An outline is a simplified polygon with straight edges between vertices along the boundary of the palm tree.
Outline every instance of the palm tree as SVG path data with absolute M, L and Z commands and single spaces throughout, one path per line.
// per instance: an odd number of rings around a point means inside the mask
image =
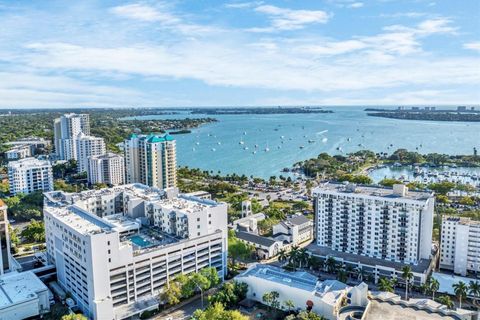
M 295 305 L 293 301 L 291 300 L 287 300 L 283 302 L 284 305 L 287 310 L 288 314 L 289 312 L 290 314 L 295 307 Z
M 328 257 L 325 264 L 327 269 L 327 272 L 332 273 L 334 273 L 337 266 L 337 264 L 336 260 L 332 257 Z
M 459 308 L 463 307 L 462 306 L 462 299 L 467 297 L 468 288 L 466 284 L 464 282 L 460 281 L 459 282 L 452 285 L 453 289 L 454 287 L 454 292 L 457 297 L 458 297 L 459 301 Z
M 342 268 L 338 270 L 337 276 L 337 280 L 341 282 L 346 283 L 348 280 L 348 272 L 344 269 Z
M 438 280 L 434 278 L 430 278 L 429 287 L 430 291 L 432 294 L 432 300 L 435 300 L 435 295 L 436 293 L 439 289 L 440 285 Z
M 295 265 L 298 257 L 299 251 L 297 246 L 292 246 L 292 247 L 289 253 L 289 263 L 291 263 Z
M 410 266 L 404 266 L 402 269 L 402 277 L 405 281 L 405 300 L 408 300 L 408 289 L 409 283 L 413 277 L 413 274 Z
M 288 255 L 284 249 L 281 249 L 279 252 L 278 257 L 278 261 L 282 263 L 287 261 Z
M 442 295 L 436 300 L 440 303 L 444 305 L 449 309 L 451 309 L 455 306 L 454 305 L 450 297 L 446 295 Z
M 306 268 L 307 262 L 308 264 L 309 255 L 306 248 L 303 248 L 298 251 L 298 258 L 299 266 L 301 269 L 303 264 Z
M 378 289 L 381 291 L 392 292 L 394 292 L 394 290 L 392 282 L 387 278 L 384 277 L 380 278 L 378 285 Z
M 477 281 L 470 281 L 469 285 L 468 286 L 469 292 L 474 298 L 473 300 L 476 305 L 477 301 L 477 300 L 480 295 L 480 283 Z

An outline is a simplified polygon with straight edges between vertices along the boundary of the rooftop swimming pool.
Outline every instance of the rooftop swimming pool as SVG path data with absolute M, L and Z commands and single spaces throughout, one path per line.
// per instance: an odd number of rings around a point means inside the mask
M 133 235 L 135 236 L 130 237 L 130 241 L 135 245 L 139 247 L 144 248 L 148 247 L 152 245 L 152 243 L 144 238 L 138 235 Z

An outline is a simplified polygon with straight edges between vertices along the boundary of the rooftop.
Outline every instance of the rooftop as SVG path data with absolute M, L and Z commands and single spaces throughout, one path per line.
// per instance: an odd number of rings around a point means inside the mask
M 296 214 L 291 216 L 286 219 L 286 222 L 291 224 L 294 225 L 302 225 L 306 223 L 311 222 L 312 221 L 303 215 L 299 214 Z
M 119 158 L 124 158 L 121 155 L 110 152 L 107 153 L 102 155 L 99 155 L 92 156 L 88 157 L 91 159 L 102 159 Z
M 61 191 L 55 191 L 44 193 L 50 205 L 63 206 L 69 205 L 78 200 L 85 200 L 91 198 L 103 196 L 112 195 L 123 193 L 128 193 L 129 195 L 151 201 L 159 200 L 165 196 L 165 191 L 161 189 L 156 188 L 137 183 L 96 190 L 89 190 L 76 193 L 68 193 Z
M 159 200 L 154 203 L 166 209 L 172 210 L 176 210 L 184 212 L 186 214 L 201 211 L 207 208 L 214 207 L 218 206 L 220 204 L 212 200 L 202 199 L 197 197 L 185 195 L 180 195 L 179 197 L 169 198 Z
M 313 243 L 307 246 L 307 250 L 313 254 L 324 257 L 331 256 L 338 260 L 342 260 L 346 262 L 353 263 L 360 263 L 367 266 L 381 266 L 391 268 L 398 270 L 402 270 L 405 265 L 404 263 L 382 259 L 345 252 L 337 251 L 330 248 L 329 247 L 319 246 Z M 423 273 L 429 268 L 430 261 L 425 259 L 421 259 L 416 265 L 409 265 L 413 272 Z
M 150 143 L 155 143 L 167 141 L 173 141 L 175 140 L 172 136 L 167 133 L 163 135 L 148 134 L 150 135 L 142 135 L 132 134 L 129 139 L 138 139 L 145 140 Z
M 37 293 L 48 290 L 44 283 L 35 276 L 30 270 L 26 272 L 18 273 L 14 272 L 5 274 L 0 277 L 0 310 L 9 306 L 36 298 Z
M 318 296 L 328 303 L 334 303 L 344 290 L 349 287 L 345 284 L 336 280 L 317 281 L 317 277 L 307 272 L 302 271 L 290 272 L 284 270 L 270 265 L 257 264 L 252 267 L 237 277 L 247 277 L 251 276 L 282 284 L 286 286 L 293 287 L 307 291 Z
M 471 225 L 480 226 L 480 221 L 467 217 L 451 216 L 444 216 L 444 218 L 443 219 L 447 221 L 458 222 L 459 224 L 466 225 Z
M 243 240 L 249 242 L 258 244 L 262 246 L 269 247 L 276 243 L 278 241 L 277 240 L 267 237 L 260 236 L 256 234 L 251 233 L 242 231 L 237 231 L 236 233 L 236 237 L 241 240 Z
M 40 160 L 36 158 L 30 157 L 22 159 L 15 161 L 13 161 L 9 162 L 8 166 L 9 168 L 13 168 L 30 167 L 28 168 L 34 167 L 38 167 L 51 166 L 50 162 L 47 160 Z
M 411 191 L 407 190 L 404 195 L 394 192 L 394 188 L 387 188 L 375 186 L 365 185 L 346 184 L 340 183 L 335 183 L 327 182 L 314 189 L 313 193 L 320 192 L 339 193 L 355 195 L 362 195 L 374 197 L 378 197 L 390 199 L 407 199 L 420 201 L 429 199 L 434 196 L 432 192 L 418 191 Z

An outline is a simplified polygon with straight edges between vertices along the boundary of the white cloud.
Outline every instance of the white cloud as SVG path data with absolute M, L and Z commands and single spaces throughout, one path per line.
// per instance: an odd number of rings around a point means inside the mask
M 363 2 L 355 2 L 351 4 L 348 6 L 351 8 L 361 8 L 365 5 L 364 4 Z
M 129 4 L 127 5 L 119 6 L 111 8 L 111 12 L 119 16 L 127 18 L 132 19 L 149 22 L 158 21 L 169 24 L 178 23 L 180 20 L 168 12 L 164 11 L 161 11 L 154 7 L 142 4 Z
M 319 10 L 295 10 L 282 8 L 271 5 L 262 5 L 255 8 L 255 11 L 269 16 L 271 23 L 271 27 L 265 28 L 253 28 L 249 31 L 255 31 L 259 32 L 263 31 L 267 32 L 276 31 L 301 29 L 310 24 L 324 24 L 329 20 L 330 16 L 327 12 Z
M 473 42 L 465 43 L 463 46 L 464 48 L 477 51 L 478 52 L 480 52 L 480 41 L 476 41 L 478 42 Z
M 240 9 L 249 8 L 261 5 L 263 4 L 263 1 L 253 1 L 251 2 L 237 2 L 229 3 L 225 4 L 226 9 L 227 8 Z

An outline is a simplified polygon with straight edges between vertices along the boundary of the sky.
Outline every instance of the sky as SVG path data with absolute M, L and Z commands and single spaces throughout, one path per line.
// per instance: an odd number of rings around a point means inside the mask
M 474 0 L 349 0 L 225 1 L 181 0 L 128 2 L 104 0 L 58 1 L 8 1 L 0 0 L 0 108 L 118 107 L 237 106 L 358 105 L 395 105 L 422 104 L 435 105 L 480 104 L 480 0 Z

